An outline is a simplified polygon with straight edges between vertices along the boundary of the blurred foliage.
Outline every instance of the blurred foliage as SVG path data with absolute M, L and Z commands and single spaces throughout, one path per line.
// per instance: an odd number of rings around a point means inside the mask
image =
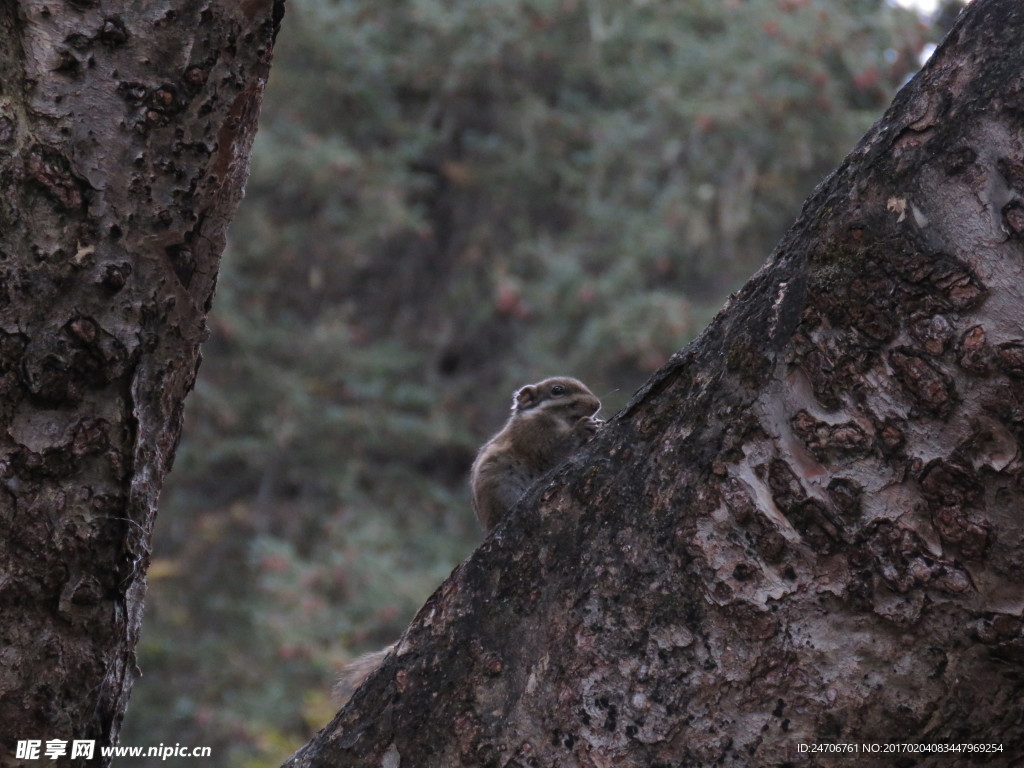
M 581 376 L 605 400 L 607 417 L 659 366 L 698 331 L 730 292 L 764 260 L 812 187 L 845 155 L 913 70 L 930 33 L 915 16 L 878 0 L 289 0 L 253 158 L 248 194 L 232 230 L 199 383 L 189 402 L 185 434 L 158 523 L 138 681 L 121 740 L 127 744 L 175 743 L 211 746 L 221 766 L 274 766 L 333 715 L 327 692 L 344 662 L 396 639 L 420 604 L 479 540 L 465 481 L 476 447 L 500 425 L 515 386 L 556 372 Z

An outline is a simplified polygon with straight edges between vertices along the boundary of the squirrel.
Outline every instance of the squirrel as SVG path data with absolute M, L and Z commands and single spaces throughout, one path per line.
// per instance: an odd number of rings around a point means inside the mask
M 472 466 L 470 479 L 473 507 L 485 533 L 494 528 L 539 477 L 566 459 L 596 432 L 604 422 L 594 417 L 601 407 L 599 399 L 579 380 L 569 377 L 553 377 L 521 388 L 513 395 L 512 412 L 504 427 L 481 448 Z M 397 643 L 360 657 L 345 668 L 332 691 L 333 702 L 340 708 L 395 647 Z
M 488 532 L 496 526 L 532 484 L 542 475 L 566 459 L 598 430 L 603 421 L 594 417 L 602 405 L 599 400 L 580 380 L 568 377 L 553 377 L 521 388 L 514 394 L 511 415 L 503 428 L 481 448 L 472 467 L 470 480 L 474 510 L 484 531 Z

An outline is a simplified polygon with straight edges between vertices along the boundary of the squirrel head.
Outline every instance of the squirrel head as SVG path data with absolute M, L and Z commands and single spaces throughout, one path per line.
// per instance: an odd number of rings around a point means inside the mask
M 549 409 L 556 410 L 572 418 L 580 418 L 594 415 L 602 407 L 599 399 L 579 380 L 569 377 L 554 377 L 520 388 L 513 397 L 512 410 L 514 415 L 541 409 Z

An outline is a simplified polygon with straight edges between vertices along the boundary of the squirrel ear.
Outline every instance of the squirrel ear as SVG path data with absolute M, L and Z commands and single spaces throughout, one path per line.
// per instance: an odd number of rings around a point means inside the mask
M 538 401 L 538 391 L 536 387 L 532 385 L 528 385 L 521 388 L 515 395 L 513 401 L 513 411 L 521 411 L 531 407 Z

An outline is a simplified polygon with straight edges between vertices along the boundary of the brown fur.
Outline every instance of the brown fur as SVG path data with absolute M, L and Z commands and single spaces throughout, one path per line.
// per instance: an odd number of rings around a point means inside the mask
M 489 531 L 500 522 L 528 488 L 542 475 L 566 459 L 594 434 L 602 422 L 594 417 L 601 404 L 597 397 L 579 380 L 568 377 L 555 377 L 521 388 L 514 396 L 511 416 L 503 428 L 481 448 L 470 473 L 474 509 L 484 530 Z

